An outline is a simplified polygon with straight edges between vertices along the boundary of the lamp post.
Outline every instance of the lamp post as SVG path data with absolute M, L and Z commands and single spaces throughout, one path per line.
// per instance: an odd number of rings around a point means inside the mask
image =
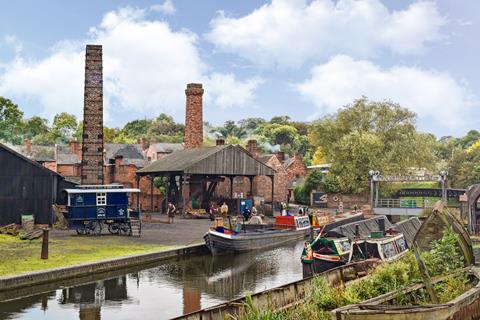
M 447 196 L 447 181 L 448 171 L 444 170 L 441 170 L 439 174 L 439 179 L 442 185 L 442 201 L 446 206 L 448 201 Z
M 376 197 L 374 197 L 375 183 L 378 183 L 378 178 L 380 174 L 379 171 L 371 170 L 370 170 L 368 174 L 369 174 L 370 186 L 370 201 L 372 209 L 372 211 L 378 201 L 378 188 Z M 377 199 L 377 201 L 374 200 Z

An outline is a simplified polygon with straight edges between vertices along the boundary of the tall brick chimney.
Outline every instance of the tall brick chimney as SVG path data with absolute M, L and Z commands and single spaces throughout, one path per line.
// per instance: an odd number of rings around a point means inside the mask
M 203 144 L 203 115 L 202 117 L 203 107 L 202 98 L 204 91 L 201 84 L 195 83 L 189 83 L 185 91 L 186 97 L 186 110 L 185 129 L 185 133 L 184 140 L 186 149 L 191 149 L 201 147 Z
M 104 160 L 103 153 L 103 79 L 102 54 L 102 45 L 86 45 L 85 66 L 84 101 L 84 120 L 82 142 L 81 184 L 87 184 L 98 185 L 103 184 L 104 180 L 103 171 L 103 164 Z

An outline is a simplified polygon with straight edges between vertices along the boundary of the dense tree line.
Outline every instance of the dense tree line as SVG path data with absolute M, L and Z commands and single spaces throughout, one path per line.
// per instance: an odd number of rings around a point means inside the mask
M 451 187 L 465 188 L 469 185 L 480 182 L 480 132 L 471 129 L 463 138 L 443 137 L 438 139 L 432 134 L 418 132 L 415 123 L 417 118 L 416 114 L 391 101 L 374 102 L 362 97 L 334 113 L 311 123 L 294 121 L 289 116 L 276 116 L 268 120 L 261 118 L 248 118 L 237 121 L 227 121 L 221 126 L 213 126 L 206 121 L 205 125 L 205 144 L 214 144 L 214 140 L 218 138 L 226 139 L 227 143 L 245 145 L 249 139 L 256 139 L 263 152 L 268 153 L 283 151 L 290 155 L 297 153 L 302 155 L 306 164 L 331 164 L 329 173 L 310 176 L 297 192 L 309 193 L 312 189 L 319 188 L 329 192 L 361 193 L 368 189 L 368 171 L 374 169 L 384 174 L 408 174 L 421 167 L 434 173 L 444 169 L 448 170 Z M 75 138 L 80 141 L 83 128 L 82 121 L 78 121 L 74 115 L 63 112 L 55 116 L 51 124 L 46 119 L 36 116 L 26 119 L 18 106 L 8 99 L 0 97 L 0 140 L 8 143 L 20 144 L 24 138 L 32 139 L 35 144 L 48 145 L 67 143 L 70 139 Z M 140 137 L 150 141 L 179 143 L 183 141 L 184 125 L 177 122 L 170 116 L 163 113 L 155 118 L 134 120 L 127 123 L 121 128 L 104 128 L 104 138 L 106 143 L 137 143 Z

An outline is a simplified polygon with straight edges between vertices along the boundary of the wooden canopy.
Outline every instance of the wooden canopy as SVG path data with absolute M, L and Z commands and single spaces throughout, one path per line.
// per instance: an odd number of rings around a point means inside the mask
M 274 176 L 275 170 L 252 157 L 247 151 L 240 147 L 235 145 L 220 145 L 222 146 L 204 147 L 177 151 L 137 171 L 137 175 L 142 176 L 150 176 L 176 174 L 198 175 L 241 176 L 257 176 L 261 175 L 268 176 Z

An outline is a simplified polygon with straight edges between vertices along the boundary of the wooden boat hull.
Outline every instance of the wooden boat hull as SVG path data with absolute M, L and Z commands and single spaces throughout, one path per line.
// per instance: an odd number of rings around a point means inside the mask
M 205 244 L 213 255 L 218 255 L 232 253 L 239 253 L 262 249 L 265 249 L 280 246 L 289 242 L 302 240 L 309 234 L 309 230 L 279 230 L 249 233 L 226 234 L 211 230 L 204 236 Z
M 265 309 L 280 310 L 298 303 L 310 295 L 314 285 L 313 276 L 305 279 L 297 281 L 251 295 L 252 303 L 261 310 Z M 245 316 L 246 309 L 245 296 L 234 300 L 177 317 L 172 319 L 179 320 L 209 320 L 238 319 Z M 370 260 L 366 260 L 356 263 L 349 264 L 328 271 L 322 274 L 330 285 L 335 286 L 343 286 L 347 282 L 366 275 L 368 271 L 376 266 L 377 261 Z
M 344 255 L 341 260 L 323 260 L 315 258 L 313 260 L 311 263 L 302 263 L 303 271 L 303 275 L 304 277 L 308 277 L 325 272 L 326 271 L 345 265 L 347 260 L 348 260 L 348 255 Z
M 454 299 L 444 304 L 414 305 L 416 306 L 398 306 L 393 302 L 397 296 L 416 290 L 424 286 L 421 284 L 415 284 L 406 289 L 388 293 L 383 295 L 360 303 L 339 308 L 331 311 L 332 318 L 342 320 L 403 320 L 407 319 L 412 320 L 470 320 L 479 319 L 480 315 L 480 281 L 476 286 Z M 473 268 L 465 271 L 473 274 L 478 281 L 480 275 L 478 269 Z

